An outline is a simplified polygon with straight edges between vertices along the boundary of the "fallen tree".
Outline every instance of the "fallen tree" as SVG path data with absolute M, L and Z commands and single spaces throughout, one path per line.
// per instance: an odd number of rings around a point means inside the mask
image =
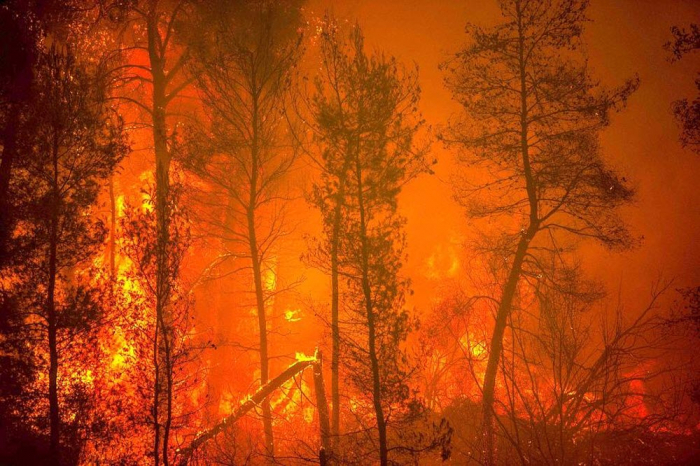
M 300 358 L 277 376 L 261 387 L 252 395 L 245 399 L 236 410 L 209 429 L 198 434 L 188 446 L 177 451 L 179 457 L 178 466 L 187 466 L 195 451 L 204 444 L 234 424 L 256 406 L 260 405 L 266 398 L 285 383 L 312 365 L 314 369 L 313 374 L 320 428 L 321 448 L 319 455 L 323 463 L 329 450 L 330 438 L 330 422 L 328 416 L 328 410 L 322 374 L 322 359 L 321 352 L 316 350 L 315 356 L 306 358 Z

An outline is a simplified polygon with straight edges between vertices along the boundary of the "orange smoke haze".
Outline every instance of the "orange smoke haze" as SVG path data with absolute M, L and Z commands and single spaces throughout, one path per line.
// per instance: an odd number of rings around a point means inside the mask
M 697 187 L 700 159 L 678 143 L 679 131 L 670 109 L 671 101 L 694 95 L 694 83 L 700 63 L 700 53 L 672 65 L 662 45 L 670 40 L 670 26 L 685 24 L 700 16 L 700 3 L 691 0 L 649 1 L 591 1 L 590 19 L 584 35 L 593 73 L 606 86 L 616 86 L 637 72 L 642 86 L 631 98 L 627 110 L 613 117 L 613 125 L 603 133 L 603 151 L 632 181 L 638 192 L 637 202 L 623 213 L 634 233 L 645 238 L 638 249 L 621 254 L 610 253 L 590 243 L 583 245 L 584 265 L 614 292 L 619 288 L 625 308 L 638 309 L 647 301 L 651 284 L 661 276 L 674 279 L 675 287 L 691 286 L 700 282 L 700 193 Z M 444 76 L 437 66 L 465 42 L 464 26 L 468 22 L 483 25 L 496 24 L 500 15 L 496 2 L 437 0 L 428 2 L 395 0 L 379 1 L 348 0 L 340 2 L 311 1 L 307 10 L 319 15 L 329 8 L 341 17 L 356 18 L 366 34 L 368 45 L 393 54 L 407 65 L 414 62 L 419 66 L 422 92 L 421 108 L 429 124 L 438 129 L 459 109 L 442 83 Z M 444 256 L 450 251 L 460 253 L 461 245 L 468 242 L 473 229 L 451 196 L 450 179 L 455 170 L 454 155 L 435 142 L 431 152 L 438 160 L 435 176 L 424 176 L 411 183 L 402 195 L 401 207 L 408 220 L 409 273 L 414 283 L 416 305 L 423 309 L 429 306 L 435 290 L 434 267 L 442 267 L 445 275 L 455 264 Z

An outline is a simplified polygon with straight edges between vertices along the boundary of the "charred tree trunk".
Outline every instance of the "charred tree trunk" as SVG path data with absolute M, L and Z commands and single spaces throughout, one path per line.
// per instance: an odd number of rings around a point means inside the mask
M 297 361 L 273 379 L 258 389 L 253 395 L 249 397 L 230 415 L 226 417 L 210 429 L 200 434 L 191 442 L 189 446 L 179 451 L 180 459 L 178 463 L 179 466 L 186 466 L 189 462 L 195 450 L 235 423 L 244 416 L 256 406 L 260 404 L 285 383 L 311 365 L 317 366 L 319 359 L 311 359 Z M 323 392 L 322 373 L 320 368 L 314 370 L 314 379 L 316 384 L 317 400 L 325 399 L 325 393 Z M 325 409 L 325 421 L 320 421 L 323 430 L 323 422 L 328 430 L 327 406 L 324 404 L 325 408 L 319 408 L 319 417 L 321 417 L 320 409 Z M 320 375 L 320 386 L 318 381 Z M 323 394 L 319 398 L 319 393 Z
M 344 192 L 345 187 L 344 176 L 340 177 L 338 190 L 331 235 L 331 283 L 332 287 L 331 316 L 332 344 L 331 377 L 332 425 L 331 424 L 332 443 L 331 447 L 336 448 L 340 432 L 340 423 L 339 374 L 340 349 L 339 306 L 339 248 L 340 232 L 342 225 L 342 211 Z
M 321 463 L 327 460 L 328 455 L 331 451 L 331 430 L 328 413 L 328 406 L 325 391 L 325 387 L 323 378 L 322 355 L 320 351 L 316 351 L 316 361 L 313 366 L 313 371 L 314 383 L 319 421 L 319 426 L 321 442 L 321 450 L 319 453 Z
M 60 417 L 57 382 L 58 371 L 57 320 L 55 298 L 56 281 L 58 270 L 58 259 L 57 255 L 58 243 L 59 213 L 60 203 L 58 189 L 58 136 L 54 136 L 53 149 L 53 174 L 50 210 L 50 216 L 48 254 L 48 276 L 46 310 L 48 334 L 49 356 L 49 409 L 50 431 L 50 444 L 51 464 L 60 465 Z
M 539 217 L 536 184 L 531 170 L 528 136 L 529 129 L 527 76 L 523 26 L 521 7 L 518 3 L 517 10 L 519 39 L 518 46 L 518 53 L 520 88 L 520 153 L 529 206 L 529 224 L 519 240 L 511 267 L 502 294 L 498 309 L 490 346 L 487 367 L 484 378 L 482 407 L 483 413 L 483 442 L 484 464 L 489 465 L 494 465 L 496 460 L 495 456 L 494 393 L 498 367 L 503 347 L 503 340 L 508 318 L 512 310 L 513 301 L 522 272 L 522 265 L 528 251 L 530 243 L 537 233 L 539 228 Z
M 376 416 L 379 442 L 380 462 L 381 466 L 388 466 L 388 452 L 386 432 L 386 422 L 382 406 L 381 387 L 379 368 L 379 362 L 376 347 L 376 321 L 369 278 L 369 246 L 367 242 L 367 230 L 363 188 L 362 169 L 358 157 L 356 164 L 356 170 L 358 197 L 358 203 L 360 219 L 361 265 L 361 277 L 368 329 L 368 348 L 372 378 L 372 392 L 373 404 Z
M 251 257 L 258 318 L 260 354 L 261 386 L 267 385 L 269 378 L 269 362 L 266 305 L 265 292 L 262 281 L 262 260 L 257 239 L 255 216 L 258 205 L 258 195 L 259 145 L 259 120 L 258 93 L 254 74 L 253 77 L 253 98 L 252 121 L 251 167 L 249 201 L 246 211 L 248 227 L 248 239 Z M 274 456 L 274 436 L 272 426 L 272 416 L 269 399 L 265 398 L 261 403 L 266 452 L 271 460 Z
M 155 464 L 159 465 L 160 457 L 159 450 L 160 422 L 159 418 L 162 377 L 165 381 L 165 419 L 163 423 L 162 454 L 163 465 L 168 466 L 169 437 L 172 418 L 172 388 L 173 384 L 171 363 L 170 330 L 168 308 L 170 297 L 170 280 L 169 253 L 170 243 L 169 227 L 170 221 L 169 202 L 170 180 L 169 176 L 170 164 L 166 118 L 166 108 L 168 101 L 166 90 L 168 82 L 165 71 L 165 59 L 159 49 L 158 12 L 154 1 L 147 24 L 148 40 L 148 50 L 153 80 L 152 105 L 152 116 L 154 145 L 156 168 L 156 196 L 155 205 L 157 229 L 156 266 L 156 327 L 154 347 L 156 363 L 156 373 L 154 387 L 154 415 L 155 431 L 154 456 Z M 163 360 L 161 365 L 161 351 Z M 161 366 L 164 372 L 161 375 Z

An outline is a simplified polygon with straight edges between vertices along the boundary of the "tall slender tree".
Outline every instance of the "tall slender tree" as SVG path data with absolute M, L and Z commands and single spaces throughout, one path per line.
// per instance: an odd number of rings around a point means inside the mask
M 173 406 L 172 396 L 174 387 L 172 356 L 173 323 L 170 314 L 172 280 L 170 258 L 171 239 L 170 234 L 170 186 L 173 139 L 176 120 L 171 106 L 193 81 L 184 74 L 189 54 L 182 38 L 187 15 L 191 12 L 193 0 L 145 0 L 133 2 L 106 1 L 104 6 L 108 17 L 119 27 L 121 42 L 115 52 L 122 57 L 124 63 L 113 70 L 115 79 L 123 86 L 123 92 L 118 94 L 118 98 L 131 103 L 144 114 L 143 123 L 151 129 L 155 167 L 155 210 L 157 219 L 155 235 L 157 239 L 156 258 L 156 309 L 154 325 L 156 329 L 153 347 L 153 361 L 154 371 L 152 416 L 153 430 L 154 464 L 168 464 Z
M 446 84 L 464 111 L 464 118 L 453 121 L 443 136 L 446 143 L 461 148 L 459 160 L 462 164 L 483 169 L 487 181 L 471 187 L 465 183 L 456 183 L 456 197 L 467 209 L 472 218 L 508 218 L 518 226 L 500 232 L 491 246 L 507 265 L 499 277 L 501 284 L 501 296 L 494 296 L 498 303 L 483 386 L 483 462 L 494 464 L 494 407 L 495 384 L 507 325 L 521 288 L 545 273 L 538 264 L 538 251 L 562 251 L 566 237 L 594 238 L 610 248 L 626 248 L 634 242 L 616 215 L 617 207 L 629 202 L 634 194 L 624 179 L 607 166 L 597 140 L 599 132 L 610 123 L 610 113 L 621 109 L 639 83 L 634 79 L 611 91 L 604 91 L 590 75 L 585 57 L 580 49 L 588 0 L 502 0 L 501 4 L 502 24 L 486 29 L 471 25 L 467 27 L 470 43 L 443 67 L 448 73 Z
M 423 122 L 417 110 L 419 95 L 416 73 L 406 71 L 396 61 L 381 54 L 366 55 L 362 31 L 356 26 L 347 40 L 338 33 L 335 22 L 327 19 L 321 39 L 323 71 L 317 82 L 317 91 L 311 104 L 318 140 L 322 148 L 322 181 L 315 186 L 313 198 L 324 219 L 325 243 L 318 252 L 329 261 L 332 280 L 333 382 L 333 424 L 337 434 L 339 424 L 338 363 L 341 343 L 347 346 L 345 365 L 349 369 L 348 378 L 362 394 L 369 394 L 378 433 L 378 456 L 382 466 L 389 463 L 388 407 L 395 409 L 409 399 L 407 380 L 410 370 L 401 346 L 414 322 L 404 308 L 404 297 L 409 288 L 409 282 L 400 275 L 405 241 L 402 229 L 405 220 L 397 212 L 397 197 L 404 184 L 428 168 L 424 158 L 426 151 L 413 140 Z M 350 328 L 341 335 L 339 326 L 340 276 L 347 278 L 347 286 L 343 294 Z
M 72 276 L 74 268 L 94 255 L 104 240 L 104 226 L 87 214 L 96 201 L 101 183 L 109 176 L 126 152 L 120 120 L 108 105 L 104 69 L 91 69 L 77 62 L 70 49 L 54 46 L 41 54 L 37 65 L 34 90 L 36 111 L 33 118 L 33 154 L 26 168 L 28 186 L 36 200 L 23 224 L 24 229 L 32 234 L 39 252 L 33 265 L 41 272 L 41 282 L 30 281 L 39 291 L 38 313 L 45 322 L 48 359 L 48 395 L 51 455 L 55 464 L 61 464 L 61 406 L 59 395 L 61 332 L 82 318 L 79 314 L 90 310 L 91 291 L 78 285 Z
M 197 77 L 197 88 L 204 104 L 208 122 L 207 128 L 196 136 L 189 167 L 223 197 L 222 208 L 214 214 L 216 229 L 223 243 L 234 251 L 228 258 L 243 258 L 247 263 L 243 268 L 250 271 L 258 328 L 260 363 L 260 385 L 265 386 L 270 379 L 270 335 L 272 327 L 268 309 L 276 290 L 266 284 L 266 277 L 274 275 L 273 255 L 281 237 L 287 234 L 290 227 L 285 218 L 285 208 L 288 197 L 285 187 L 297 155 L 291 139 L 286 116 L 286 106 L 289 101 L 294 70 L 301 53 L 300 18 L 300 1 L 284 3 L 251 1 L 237 2 L 212 2 L 202 7 L 200 20 L 206 24 L 192 49 L 196 60 L 193 64 L 193 72 Z M 271 459 L 274 455 L 273 418 L 268 397 L 261 403 L 266 453 Z

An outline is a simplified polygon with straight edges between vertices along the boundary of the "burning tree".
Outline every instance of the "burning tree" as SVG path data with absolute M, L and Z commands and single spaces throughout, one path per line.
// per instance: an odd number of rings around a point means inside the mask
M 149 325 L 155 317 L 157 289 L 157 242 L 151 233 L 157 221 L 155 211 L 153 191 L 148 192 L 143 205 L 138 207 L 127 205 L 120 221 L 122 234 L 121 251 L 130 264 L 120 279 L 122 289 L 129 290 L 128 302 L 122 304 L 121 312 L 130 317 L 132 328 L 127 329 L 133 354 L 129 363 L 138 396 L 131 404 L 139 409 L 156 404 L 168 407 L 166 412 L 151 409 L 146 413 L 134 413 L 142 426 L 154 423 L 164 426 L 164 435 L 171 439 L 170 444 L 179 447 L 191 433 L 192 417 L 204 407 L 197 404 L 202 401 L 192 393 L 202 385 L 203 377 L 198 355 L 207 347 L 206 342 L 202 343 L 195 332 L 192 313 L 193 299 L 180 278 L 180 269 L 190 246 L 190 220 L 180 201 L 182 189 L 180 183 L 173 183 L 169 208 L 171 215 L 169 236 L 172 242 L 169 250 L 171 302 L 169 318 L 172 323 L 171 335 L 167 340 L 159 338 L 160 327 Z M 164 371 L 168 378 L 160 379 L 152 371 L 152 366 L 159 364 L 167 364 Z M 170 462 L 174 457 L 174 448 L 162 451 L 163 462 Z M 153 360 L 159 349 L 166 357 L 161 361 Z M 156 392 L 151 389 L 156 382 L 162 384 Z M 166 344 L 170 345 L 166 349 L 157 347 Z M 161 397 L 153 401 L 152 396 Z
M 169 464 L 168 456 L 173 407 L 172 403 L 173 391 L 172 356 L 170 352 L 174 345 L 175 324 L 170 311 L 172 303 L 173 268 L 170 263 L 172 243 L 170 236 L 171 211 L 170 184 L 176 119 L 173 110 L 173 104 L 192 81 L 184 73 L 189 54 L 182 41 L 183 25 L 193 2 L 189 0 L 150 0 L 127 2 L 109 0 L 100 4 L 106 16 L 117 28 L 118 43 L 114 53 L 123 63 L 112 70 L 112 76 L 122 89 L 116 98 L 134 105 L 144 115 L 140 122 L 150 129 L 153 142 L 155 193 L 154 205 L 157 220 L 154 234 L 157 239 L 156 264 L 155 314 L 153 320 L 155 331 L 153 363 L 153 452 L 155 464 Z
M 598 133 L 610 123 L 610 113 L 621 109 L 639 82 L 631 80 L 617 90 L 605 91 L 591 78 L 586 61 L 579 49 L 588 2 L 584 0 L 508 0 L 501 2 L 502 24 L 489 29 L 468 25 L 469 45 L 443 66 L 448 73 L 446 84 L 463 108 L 465 118 L 451 122 L 443 137 L 447 145 L 461 148 L 460 163 L 482 170 L 485 181 L 472 185 L 463 180 L 455 184 L 456 196 L 472 218 L 509 218 L 514 226 L 492 237 L 487 247 L 504 266 L 497 273 L 501 296 L 496 296 L 496 315 L 483 385 L 483 461 L 494 464 L 494 392 L 505 332 L 513 310 L 527 288 L 539 281 L 551 280 L 541 262 L 541 253 L 553 253 L 565 260 L 566 252 L 577 238 L 593 238 L 612 249 L 628 248 L 634 241 L 616 215 L 617 208 L 629 202 L 634 194 L 623 178 L 606 165 L 598 141 Z
M 501 397 L 496 402 L 496 411 L 504 414 L 495 419 L 501 428 L 506 462 L 557 464 L 604 461 L 608 453 L 598 446 L 607 438 L 671 428 L 677 413 L 662 390 L 655 392 L 651 387 L 673 367 L 661 367 L 654 361 L 666 350 L 668 341 L 660 330 L 662 320 L 657 313 L 658 301 L 669 286 L 661 284 L 653 288 L 648 305 L 629 319 L 618 307 L 611 322 L 599 310 L 603 296 L 598 285 L 582 279 L 578 266 L 559 265 L 556 257 L 552 257 L 549 276 L 556 278 L 557 287 L 536 285 L 531 299 L 521 301 L 521 307 L 510 316 L 511 337 L 502 354 Z

